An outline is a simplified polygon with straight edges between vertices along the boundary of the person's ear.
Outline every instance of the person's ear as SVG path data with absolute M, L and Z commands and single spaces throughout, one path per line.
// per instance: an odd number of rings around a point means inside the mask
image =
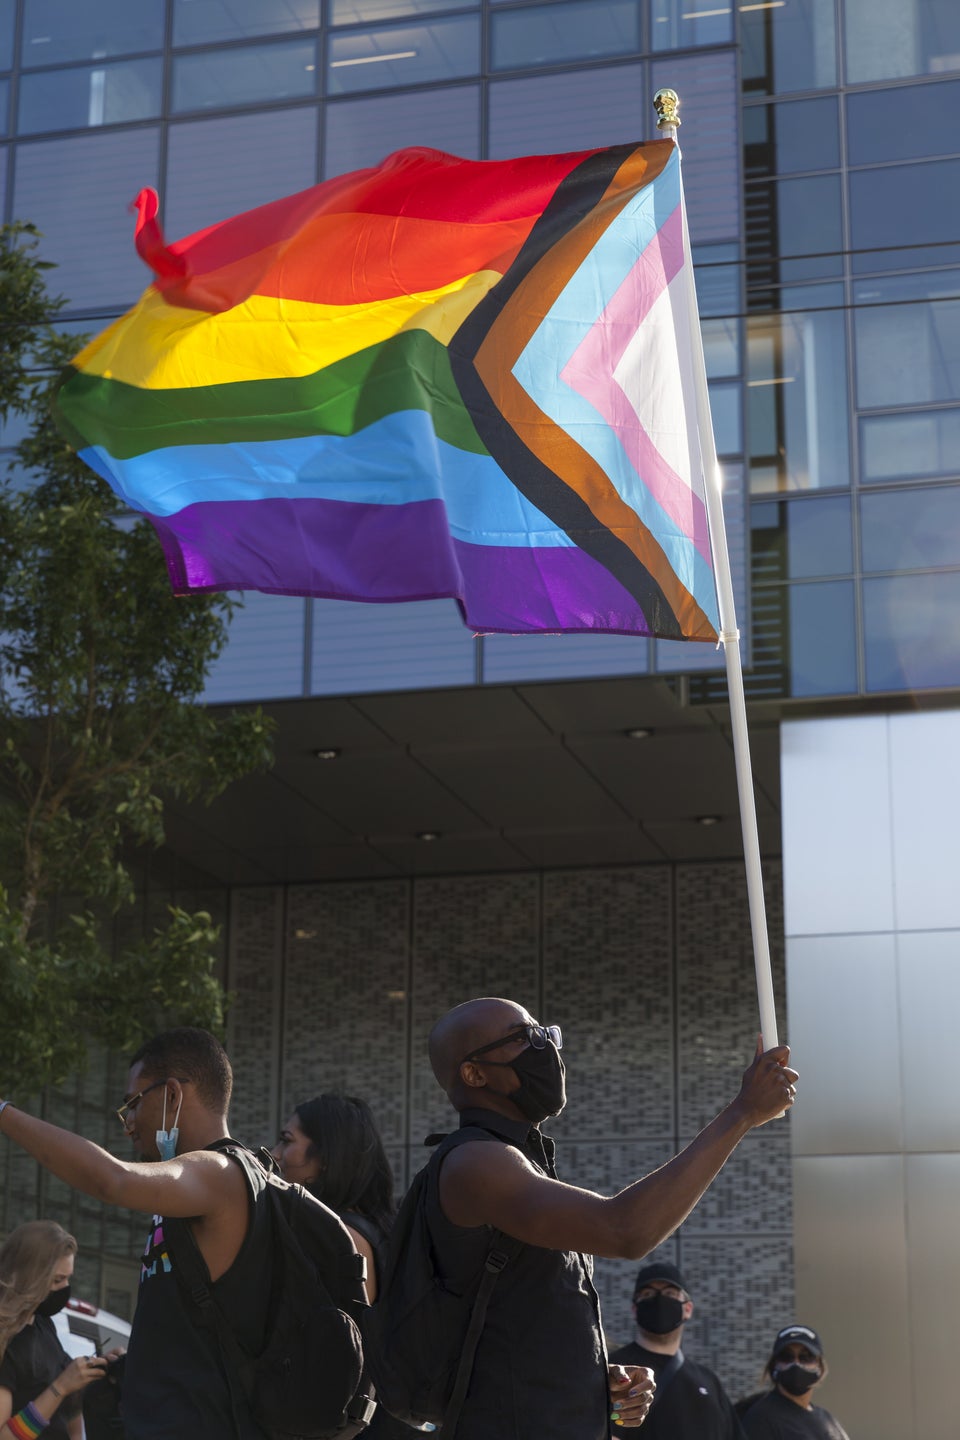
M 180 1081 L 175 1078 L 169 1078 L 166 1084 L 166 1095 L 168 1112 L 172 1109 L 172 1115 L 175 1120 L 184 1095 L 184 1089 Z M 173 1124 L 173 1119 L 168 1123 Z
M 485 1088 L 487 1084 L 486 1078 L 482 1071 L 475 1061 L 468 1060 L 461 1063 L 459 1074 L 460 1079 L 470 1088 Z
M 684 1323 L 690 1320 L 694 1312 L 694 1302 L 688 1298 L 683 1304 L 683 1309 Z

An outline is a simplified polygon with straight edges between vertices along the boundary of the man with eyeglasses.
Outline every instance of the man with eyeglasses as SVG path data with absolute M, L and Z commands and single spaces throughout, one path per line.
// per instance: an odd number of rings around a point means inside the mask
M 657 1392 L 644 1427 L 643 1440 L 744 1440 L 744 1432 L 718 1377 L 709 1369 L 687 1358 L 681 1348 L 684 1327 L 693 1315 L 694 1306 L 683 1276 L 677 1267 L 665 1260 L 656 1260 L 639 1269 L 634 1286 L 633 1306 L 637 1329 L 635 1341 L 611 1353 L 611 1360 L 620 1364 L 643 1366 L 653 1371 Z M 612 1426 L 611 1437 L 622 1434 L 622 1427 Z
M 524 1007 L 508 1000 L 488 997 L 458 1005 L 439 1020 L 430 1034 L 429 1051 L 434 1075 L 459 1114 L 461 1141 L 441 1155 L 437 1182 L 427 1187 L 426 1218 L 435 1266 L 447 1288 L 459 1294 L 475 1294 L 494 1231 L 521 1241 L 520 1250 L 509 1259 L 492 1289 L 455 1440 L 522 1440 L 537 1434 L 556 1440 L 607 1440 L 611 1418 L 622 1431 L 644 1423 L 653 1384 L 643 1368 L 608 1369 L 597 1296 L 592 1283 L 592 1255 L 639 1260 L 660 1245 L 685 1219 L 744 1135 L 793 1104 L 797 1074 L 787 1066 L 787 1046 L 754 1055 L 737 1096 L 674 1160 L 610 1198 L 563 1183 L 556 1176 L 553 1141 L 541 1134 L 540 1123 L 564 1109 L 566 1094 L 559 1028 L 539 1025 Z
M 260 1427 L 233 1403 L 213 1333 L 198 1326 L 177 1281 L 165 1219 L 188 1219 L 193 1238 L 207 1266 L 219 1306 L 230 1317 L 241 1346 L 253 1355 L 262 1351 L 269 1303 L 270 1268 L 262 1263 L 269 1246 L 269 1215 L 249 1200 L 247 1182 L 240 1166 L 215 1148 L 229 1138 L 227 1115 L 232 1086 L 232 1067 L 220 1043 L 207 1031 L 186 1027 L 155 1036 L 133 1056 L 125 1096 L 116 1113 L 139 1158 L 129 1163 L 79 1136 L 31 1116 L 0 1099 L 0 1130 L 58 1178 L 95 1199 L 153 1216 L 142 1261 L 140 1289 L 122 1381 L 123 1431 L 128 1440 L 176 1440 L 195 1434 L 207 1440 L 266 1440 Z

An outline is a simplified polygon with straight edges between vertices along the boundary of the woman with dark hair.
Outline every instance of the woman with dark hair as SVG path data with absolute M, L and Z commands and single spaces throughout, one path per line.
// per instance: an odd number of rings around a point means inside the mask
M 357 1098 L 327 1093 L 300 1104 L 287 1121 L 272 1152 L 286 1181 L 301 1184 L 341 1218 L 367 1262 L 367 1294 L 371 1304 L 376 1298 L 380 1254 L 394 1219 L 393 1176 L 369 1105 Z M 417 1433 L 379 1408 L 364 1435 L 372 1440 L 402 1440 Z
M 79 1440 L 83 1433 L 78 1394 L 104 1373 L 108 1360 L 96 1356 L 71 1359 L 61 1346 L 51 1319 L 68 1302 L 77 1246 L 75 1239 L 53 1221 L 37 1220 L 17 1226 L 0 1249 L 0 1440 L 34 1440 L 43 1430 L 51 1440 Z
M 742 1421 L 748 1440 L 848 1440 L 847 1433 L 829 1411 L 812 1403 L 812 1391 L 826 1376 L 827 1368 L 819 1335 L 807 1326 L 791 1325 L 778 1332 L 763 1375 L 773 1387 L 748 1409 Z

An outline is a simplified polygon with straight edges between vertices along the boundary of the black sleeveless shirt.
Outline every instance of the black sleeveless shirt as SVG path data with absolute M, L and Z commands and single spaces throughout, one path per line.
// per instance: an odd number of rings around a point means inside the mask
M 154 1216 L 143 1254 L 139 1294 L 125 1366 L 122 1388 L 122 1411 L 126 1440 L 180 1440 L 193 1435 L 207 1440 L 264 1440 L 263 1433 L 240 1402 L 235 1420 L 234 1408 L 214 1333 L 196 1324 L 192 1307 L 185 1301 L 175 1272 L 176 1258 L 162 1216 Z M 271 1277 L 269 1215 L 248 1189 L 249 1219 L 247 1233 L 233 1264 L 211 1287 L 222 1313 L 229 1316 L 241 1346 L 252 1355 L 262 1351 Z M 225 1141 L 206 1147 L 214 1150 L 229 1142 Z
M 528 1440 L 535 1435 L 549 1436 L 551 1440 L 607 1440 L 609 1403 L 606 1351 L 600 1321 L 598 1298 L 592 1282 L 592 1257 L 525 1244 L 502 1271 L 492 1294 L 469 1388 L 457 1427 L 456 1440 Z M 438 1270 L 452 1289 L 467 1293 L 478 1286 L 493 1232 L 489 1226 L 459 1227 L 443 1215 L 436 1183 L 427 1187 L 427 1217 Z M 513 1144 L 542 1172 L 555 1179 L 554 1143 L 525 1121 L 513 1121 L 486 1110 L 467 1110 L 460 1117 L 461 1126 L 482 1127 L 489 1142 Z

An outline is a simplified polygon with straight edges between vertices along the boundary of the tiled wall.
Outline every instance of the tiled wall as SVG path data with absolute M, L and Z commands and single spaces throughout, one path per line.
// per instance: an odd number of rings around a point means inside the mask
M 609 1194 L 663 1163 L 732 1097 L 756 1039 L 756 1003 L 742 865 L 730 863 L 337 884 L 237 891 L 233 896 L 231 986 L 235 993 L 230 1044 L 237 1073 L 233 1132 L 252 1140 L 268 1140 L 295 1104 L 327 1087 L 365 1096 L 377 1115 L 401 1184 L 426 1158 L 421 1141 L 428 1132 L 450 1128 L 451 1114 L 427 1067 L 425 1041 L 431 1024 L 447 1007 L 478 994 L 503 994 L 564 1029 L 570 1100 L 565 1114 L 548 1127 L 560 1142 L 560 1174 L 568 1180 Z M 680 1233 L 664 1247 L 682 1265 L 698 1302 L 686 1349 L 719 1372 L 735 1395 L 754 1389 L 770 1337 L 793 1316 L 790 1155 L 787 1122 L 779 1122 L 747 1139 Z M 629 1297 L 634 1265 L 601 1260 L 596 1269 L 610 1344 L 630 1339 Z M 778 989 L 782 998 L 782 914 L 778 868 L 768 866 L 768 912 Z M 284 1037 L 269 1066 L 273 1033 Z
M 450 1006 L 478 994 L 505 994 L 564 1031 L 570 1100 L 564 1115 L 547 1127 L 559 1140 L 562 1178 L 610 1194 L 667 1161 L 736 1092 L 758 1024 L 742 865 L 728 863 L 238 889 L 231 898 L 228 984 L 234 995 L 229 1042 L 236 1075 L 232 1131 L 252 1143 L 271 1142 L 294 1105 L 327 1087 L 363 1095 L 375 1109 L 400 1185 L 424 1162 L 423 1136 L 451 1126 L 451 1113 L 425 1062 L 425 1038 L 434 1020 Z M 771 1335 L 794 1316 L 789 1124 L 783 1120 L 747 1138 L 681 1232 L 663 1247 L 683 1268 L 698 1306 L 685 1349 L 717 1370 L 735 1396 L 754 1389 Z M 0 1229 L 45 1211 L 73 1229 L 81 1243 L 78 1292 L 121 1310 L 123 1263 L 140 1253 L 142 1217 L 108 1213 L 46 1179 L 16 1150 L 0 1147 Z M 123 1095 L 124 1062 L 102 1056 L 79 1082 L 46 1101 L 50 1117 L 124 1153 L 122 1136 L 109 1108 Z M 630 1339 L 629 1298 L 635 1265 L 601 1259 L 596 1272 L 610 1345 Z M 768 913 L 778 990 L 782 998 L 782 915 L 779 868 L 768 865 Z

